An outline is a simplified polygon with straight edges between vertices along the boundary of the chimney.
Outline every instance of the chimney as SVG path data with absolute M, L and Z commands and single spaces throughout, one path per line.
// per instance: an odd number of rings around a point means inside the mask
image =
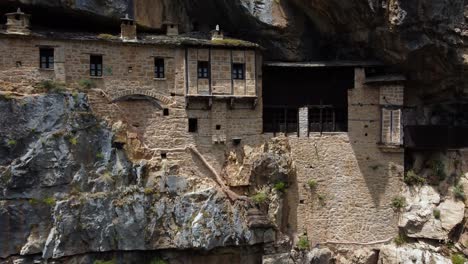
M 125 14 L 127 15 L 123 18 L 121 18 L 121 39 L 124 41 L 133 42 L 137 41 L 137 36 L 136 25 L 133 19 L 129 18 L 128 14 Z
M 211 39 L 214 40 L 223 40 L 224 38 L 223 32 L 220 30 L 220 26 L 218 25 L 217 24 L 215 30 L 211 31 L 212 36 Z
M 18 8 L 16 12 L 12 13 L 8 13 L 4 15 L 7 17 L 6 30 L 8 34 L 14 34 L 29 35 L 30 33 L 30 15 L 28 15 L 24 13 Z
M 166 27 L 166 35 L 169 36 L 175 36 L 179 35 L 179 32 L 178 25 L 179 24 L 167 21 L 163 23 Z

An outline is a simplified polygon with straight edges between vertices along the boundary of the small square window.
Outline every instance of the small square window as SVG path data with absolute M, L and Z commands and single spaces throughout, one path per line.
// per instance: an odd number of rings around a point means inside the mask
M 155 58 L 155 78 L 161 79 L 165 78 L 165 62 L 163 58 Z
M 165 116 L 169 116 L 169 109 L 165 108 L 164 110 L 163 108 L 163 115 Z
M 103 68 L 103 57 L 100 55 L 91 55 L 90 58 L 90 76 L 96 77 L 100 77 L 102 76 Z
M 167 153 L 163 152 L 161 152 L 161 159 L 167 159 Z
M 199 61 L 198 64 L 198 78 L 209 78 L 210 74 L 209 67 L 209 62 L 207 61 Z
M 216 125 L 216 130 L 221 130 L 221 125 Z
M 52 48 L 40 48 L 40 68 L 43 69 L 53 69 L 54 67 L 54 49 Z
M 232 66 L 232 79 L 239 79 L 241 80 L 245 79 L 245 64 L 241 63 L 233 63 Z
M 189 118 L 189 132 L 193 133 L 197 132 L 198 128 L 198 120 L 194 118 Z

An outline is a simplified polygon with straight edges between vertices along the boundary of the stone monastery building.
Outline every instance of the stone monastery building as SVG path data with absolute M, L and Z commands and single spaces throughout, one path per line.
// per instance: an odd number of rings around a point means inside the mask
M 263 48 L 253 42 L 227 38 L 218 27 L 208 35 L 196 32 L 179 34 L 177 23 L 166 23 L 166 35 L 137 34 L 134 20 L 127 18 L 122 19 L 121 35 L 97 34 L 30 30 L 29 15 L 19 11 L 7 15 L 6 29 L 0 32 L 0 79 L 26 87 L 30 84 L 46 80 L 79 90 L 86 89 L 92 110 L 101 118 L 111 121 L 124 120 L 133 130 L 129 137 L 138 138 L 143 146 L 158 151 L 155 158 L 178 164 L 182 173 L 187 167 L 195 166 L 191 154 L 184 151 L 187 146 L 193 146 L 223 179 L 225 186 L 240 194 L 249 186 L 248 163 L 233 176 L 220 170 L 230 157 L 237 157 L 255 147 L 261 146 L 267 139 L 280 135 L 288 137 L 297 173 L 296 181 L 288 192 L 288 199 L 296 199 L 299 207 L 291 209 L 284 224 L 298 233 L 307 234 L 311 243 L 371 242 L 393 238 L 397 233 L 397 219 L 391 207 L 391 200 L 399 191 L 403 172 L 404 154 L 402 143 L 402 111 L 405 79 L 376 61 L 278 62 L 262 61 Z M 309 190 L 306 183 L 313 177 L 319 183 L 315 194 Z M 314 205 L 317 198 L 324 202 L 322 206 Z

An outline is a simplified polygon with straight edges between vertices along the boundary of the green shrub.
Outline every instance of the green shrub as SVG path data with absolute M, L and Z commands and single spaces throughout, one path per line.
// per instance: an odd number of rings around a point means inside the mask
M 106 260 L 96 260 L 92 263 L 95 264 L 115 264 L 117 263 L 115 259 L 111 259 L 113 260 L 104 261 Z
M 49 197 L 45 198 L 41 201 L 44 201 L 42 202 L 52 207 L 55 206 L 56 202 L 55 198 L 53 197 Z
M 404 176 L 404 182 L 408 185 L 421 185 L 425 183 L 426 181 L 426 179 L 416 174 L 413 170 L 409 170 Z
M 158 258 L 153 259 L 150 264 L 168 264 L 168 262 L 162 259 L 157 257 Z
M 253 196 L 252 199 L 256 204 L 261 204 L 267 201 L 268 197 L 266 193 L 264 192 L 259 192 Z
M 38 85 L 38 87 L 44 89 L 48 92 L 55 92 L 55 93 L 59 92 L 63 92 L 65 89 L 65 85 L 61 83 L 56 82 L 51 80 L 43 80 L 45 81 L 41 81 Z
M 101 152 L 100 152 L 96 154 L 96 158 L 101 159 L 105 158 L 104 157 L 104 154 Z
M 396 209 L 400 209 L 406 206 L 406 199 L 403 197 L 399 196 L 392 198 L 392 206 Z
M 458 184 L 453 187 L 453 193 L 455 198 L 461 200 L 465 200 L 465 196 L 464 189 L 462 184 Z
M 398 234 L 398 236 L 394 238 L 394 243 L 398 246 L 400 246 L 406 243 L 407 241 L 407 237 L 403 234 Z
M 95 87 L 93 81 L 88 79 L 82 79 L 78 81 L 79 86 L 85 89 L 89 89 Z
M 466 260 L 464 256 L 461 254 L 454 254 L 451 256 L 452 264 L 464 264 Z
M 314 189 L 317 185 L 317 181 L 313 179 L 311 179 L 307 182 L 307 186 L 308 185 L 310 189 Z
M 440 160 L 434 160 L 436 161 L 432 161 L 431 168 L 435 176 L 436 175 L 440 181 L 444 180 L 446 177 L 447 176 L 445 171 L 445 167 L 444 163 Z
M 440 219 L 441 213 L 439 209 L 435 209 L 434 208 L 433 213 L 435 219 Z
M 0 94 L 0 100 L 4 100 L 6 101 L 14 99 L 12 98 L 14 97 L 10 94 Z
M 318 194 L 317 197 L 318 200 L 320 205 L 323 206 L 325 206 L 326 202 L 326 196 L 323 194 Z
M 298 241 L 297 246 L 299 250 L 305 250 L 309 249 L 310 245 L 308 238 L 306 235 L 304 235 L 300 237 Z
M 13 139 L 9 139 L 7 142 L 7 146 L 12 147 L 16 146 L 17 145 L 17 141 Z
M 155 190 L 152 188 L 148 187 L 144 189 L 145 196 L 146 195 L 151 195 L 155 193 Z
M 273 188 L 277 191 L 282 192 L 284 192 L 285 191 L 287 187 L 286 183 L 282 182 L 277 182 L 274 186 Z
M 78 139 L 75 137 L 71 137 L 67 140 L 69 140 L 70 144 L 74 145 L 74 146 L 78 144 Z

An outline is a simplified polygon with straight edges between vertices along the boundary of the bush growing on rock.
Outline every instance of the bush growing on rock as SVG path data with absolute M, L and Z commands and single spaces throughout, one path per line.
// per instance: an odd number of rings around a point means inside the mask
M 59 93 L 65 91 L 65 89 L 66 89 L 64 84 L 60 83 L 50 80 L 45 80 L 43 81 L 42 81 L 37 85 L 39 89 L 40 88 L 46 90 L 47 92 L 54 93 Z
M 433 213 L 435 219 L 440 219 L 441 213 L 439 209 L 435 209 L 434 208 Z
M 458 184 L 453 187 L 453 193 L 455 198 L 461 200 L 465 200 L 465 195 L 464 191 L 463 186 L 462 184 Z
M 409 170 L 404 176 L 404 182 L 408 185 L 421 185 L 425 183 L 426 181 L 426 179 L 416 174 L 413 170 Z
M 405 198 L 401 196 L 396 196 L 398 197 L 394 197 L 392 201 L 392 206 L 396 209 L 400 209 L 406 206 L 406 200 Z
M 89 89 L 94 87 L 94 82 L 92 80 L 84 79 L 80 79 L 78 83 L 80 87 L 84 88 L 85 89 Z
M 310 179 L 307 183 L 310 189 L 314 189 L 317 185 L 317 181 L 313 179 Z
M 464 256 L 461 254 L 454 254 L 453 256 L 452 254 L 451 261 L 452 259 L 452 264 L 464 264 L 466 260 Z
M 252 199 L 256 204 L 261 204 L 267 201 L 268 197 L 266 193 L 264 192 L 259 192 L 253 196 Z
M 13 139 L 9 139 L 7 142 L 7 146 L 9 147 L 13 147 L 17 145 L 17 141 Z
M 434 174 L 440 180 L 438 181 L 443 181 L 446 177 L 445 167 L 444 163 L 440 160 L 433 160 L 431 164 L 431 168 Z
M 168 264 L 168 262 L 160 258 L 156 258 L 152 260 L 150 264 Z
M 55 198 L 53 197 L 46 197 L 48 198 L 44 198 L 43 201 L 46 204 L 52 207 L 53 206 L 55 206 L 56 202 Z
M 287 186 L 285 182 L 277 182 L 274 186 L 273 188 L 277 191 L 282 192 L 284 192 L 286 190 Z
M 398 246 L 400 246 L 406 243 L 407 241 L 407 237 L 403 234 L 399 233 L 401 234 L 398 234 L 398 236 L 394 238 L 394 243 Z
M 309 249 L 310 245 L 308 238 L 306 235 L 304 235 L 300 237 L 298 241 L 297 246 L 299 250 L 305 250 Z
M 116 260 L 114 259 L 106 261 L 104 260 L 96 260 L 92 263 L 95 264 L 115 264 L 116 262 Z

